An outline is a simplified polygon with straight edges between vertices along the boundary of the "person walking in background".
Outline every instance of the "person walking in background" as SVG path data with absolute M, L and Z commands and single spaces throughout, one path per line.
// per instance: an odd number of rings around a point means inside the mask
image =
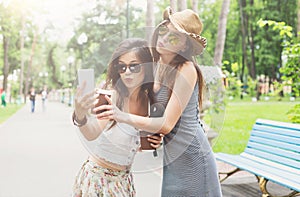
M 1 105 L 2 107 L 6 107 L 6 92 L 4 89 L 3 92 L 1 94 Z
M 34 113 L 35 109 L 35 105 L 36 93 L 34 87 L 31 87 L 29 94 L 29 99 L 31 103 L 31 112 Z
M 153 111 L 162 110 L 161 117 L 152 118 L 139 116 L 122 111 L 106 97 L 111 105 L 103 105 L 94 109 L 95 111 L 106 110 L 96 116 L 101 120 L 113 119 L 118 122 L 132 125 L 133 127 L 155 133 L 159 132 L 165 134 L 164 141 L 163 176 L 161 197 L 182 196 L 193 196 L 218 197 L 222 196 L 217 170 L 217 167 L 214 155 L 200 122 L 198 114 L 203 98 L 203 88 L 204 84 L 203 77 L 199 68 L 193 60 L 193 56 L 201 54 L 206 46 L 206 39 L 200 36 L 203 27 L 198 15 L 193 11 L 188 9 L 174 13 L 169 7 L 164 13 L 164 19 L 157 27 L 154 32 L 153 39 L 153 52 L 154 60 L 157 64 L 154 87 L 157 103 L 151 107 Z
M 47 88 L 45 85 L 41 93 L 42 99 L 42 107 L 44 113 L 46 110 L 46 103 L 48 92 L 47 93 Z
M 72 197 L 105 196 L 132 197 L 136 195 L 131 168 L 135 155 L 139 149 L 140 145 L 140 141 L 139 130 L 127 124 L 106 120 L 101 120 L 88 116 L 88 111 L 93 108 L 96 101 L 94 92 L 82 95 L 83 86 L 77 89 L 75 99 L 75 109 L 73 115 L 73 123 L 79 127 L 80 131 L 86 140 L 96 142 L 95 152 L 91 153 L 88 160 L 84 163 L 76 178 L 73 190 Z M 142 116 L 148 116 L 148 106 L 154 102 L 153 87 L 153 62 L 151 53 L 148 44 L 144 39 L 132 38 L 121 42 L 114 52 L 109 64 L 105 88 L 111 87 L 113 92 L 111 96 L 112 100 L 118 107 L 126 112 Z M 148 139 L 151 143 L 153 148 L 158 148 L 163 137 L 153 136 Z

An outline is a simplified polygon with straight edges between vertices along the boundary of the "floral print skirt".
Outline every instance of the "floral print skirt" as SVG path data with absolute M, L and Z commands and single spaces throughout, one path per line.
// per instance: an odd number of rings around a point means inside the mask
M 117 171 L 101 167 L 94 162 L 89 160 L 87 160 L 83 165 L 79 172 L 74 183 L 72 197 L 134 197 L 136 193 L 133 183 L 133 177 L 131 172 L 125 171 Z

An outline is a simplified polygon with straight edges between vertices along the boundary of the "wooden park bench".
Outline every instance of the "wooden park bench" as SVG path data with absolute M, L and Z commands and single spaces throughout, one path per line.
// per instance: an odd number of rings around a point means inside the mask
M 222 153 L 216 153 L 216 159 L 236 167 L 235 169 L 229 172 L 221 172 L 218 174 L 225 176 L 219 181 L 223 181 L 233 174 L 241 170 L 247 171 L 255 175 L 257 178 L 261 192 L 263 197 L 272 196 L 267 189 L 267 183 L 269 180 L 273 182 L 291 189 L 291 193 L 286 196 L 293 196 L 300 195 L 300 125 L 296 124 L 274 121 L 269 120 L 257 119 L 254 125 L 246 148 L 241 154 L 237 155 Z

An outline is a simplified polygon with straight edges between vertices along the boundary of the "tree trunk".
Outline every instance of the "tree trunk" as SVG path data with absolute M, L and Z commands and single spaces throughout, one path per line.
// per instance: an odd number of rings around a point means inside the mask
M 187 9 L 187 1 L 185 0 L 178 0 L 178 11 L 183 11 L 181 10 Z
M 246 32 L 247 34 L 246 24 L 244 8 L 246 7 L 246 1 L 244 0 L 239 0 L 240 16 L 241 22 L 242 40 L 242 66 L 240 79 L 243 83 L 243 79 L 244 73 L 245 65 L 249 65 L 247 63 L 247 57 L 246 40 L 246 36 L 247 38 Z
M 9 70 L 8 54 L 9 46 L 9 38 L 5 35 L 3 35 L 3 65 L 4 63 L 3 72 L 3 90 L 7 91 L 7 85 L 8 81 L 7 81 Z
M 175 13 L 177 9 L 176 0 L 170 0 L 170 6 Z
M 221 66 L 222 64 L 222 59 L 224 48 L 226 37 L 226 32 L 227 16 L 229 11 L 230 1 L 231 0 L 224 0 L 222 6 L 221 13 L 219 18 L 219 22 L 218 29 L 216 45 L 215 50 L 214 57 L 214 61 L 216 65 Z
M 147 29 L 146 30 L 146 40 L 150 43 L 151 40 L 153 27 L 155 26 L 155 22 L 154 7 L 154 1 L 152 0 L 147 0 L 147 4 L 146 21 L 146 25 Z
M 297 36 L 300 37 L 300 32 L 299 34 L 300 30 L 300 0 L 298 0 L 298 19 L 297 32 Z
M 255 52 L 254 37 L 255 37 L 253 29 L 253 24 L 252 22 L 248 23 L 250 22 L 247 23 L 250 25 L 250 35 L 248 37 L 248 41 L 250 45 L 251 51 L 251 65 L 249 65 L 250 69 L 249 72 L 252 79 L 256 79 L 256 69 L 255 56 Z M 254 5 L 254 1 L 252 0 L 250 0 L 250 6 L 253 7 Z M 250 18 L 253 18 L 253 14 L 251 10 L 250 13 Z M 248 22 L 248 17 L 247 20 Z
M 55 65 L 54 56 L 54 51 L 56 47 L 57 46 L 52 46 L 54 47 L 51 47 L 50 51 L 49 51 L 47 60 L 47 64 L 49 67 L 50 72 L 51 70 L 51 81 L 57 86 L 62 87 L 63 85 L 63 83 L 59 81 L 57 74 L 56 76 L 57 70 L 57 66 Z M 77 73 L 77 68 L 76 71 Z
M 130 20 L 129 22 L 130 15 L 129 6 L 129 0 L 127 0 L 126 9 L 126 38 L 129 38 L 129 24 Z
M 24 32 L 25 22 L 25 18 L 22 12 L 21 25 L 20 42 L 20 54 L 21 58 L 20 56 L 21 61 L 20 66 L 20 84 L 19 95 L 22 96 L 22 94 L 26 94 L 27 93 L 23 92 L 23 88 L 24 74 Z
M 198 0 L 192 0 L 192 10 L 197 13 L 198 13 Z

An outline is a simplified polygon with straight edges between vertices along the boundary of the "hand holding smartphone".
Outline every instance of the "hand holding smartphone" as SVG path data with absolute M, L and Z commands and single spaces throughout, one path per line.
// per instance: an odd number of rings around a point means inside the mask
M 103 89 L 99 89 L 98 91 L 97 89 L 98 98 L 97 96 L 98 101 L 95 105 L 95 107 L 97 107 L 103 105 L 107 105 L 109 104 L 105 97 L 105 95 L 109 96 L 110 98 L 112 94 L 112 91 Z M 97 111 L 96 114 L 98 114 L 103 112 L 106 110 L 99 110 L 101 111 Z
M 140 135 L 141 147 L 142 150 L 154 150 L 156 149 L 152 147 L 150 142 L 148 141 L 147 136 L 150 135 L 160 136 L 160 134 L 158 133 L 153 133 L 145 131 L 140 131 Z M 148 117 L 162 117 L 165 110 L 164 106 L 163 105 L 159 103 L 154 103 L 156 104 L 151 105 L 150 110 L 150 116 Z

